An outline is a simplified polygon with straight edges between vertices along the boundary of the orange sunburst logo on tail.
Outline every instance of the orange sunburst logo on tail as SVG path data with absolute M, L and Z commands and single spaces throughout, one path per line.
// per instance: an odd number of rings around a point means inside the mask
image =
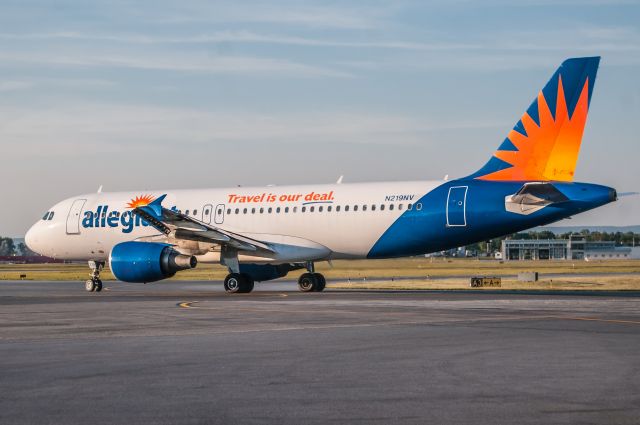
M 128 209 L 129 208 L 135 208 L 145 206 L 150 204 L 154 199 L 151 195 L 142 195 L 134 198 L 127 204 Z
M 573 113 L 570 118 L 567 105 L 561 76 L 559 76 L 557 91 L 555 118 L 550 109 L 544 95 L 541 91 L 537 98 L 537 102 L 539 117 L 539 124 L 526 112 L 521 119 L 525 134 L 515 129 L 511 130 L 508 138 L 518 150 L 497 150 L 493 156 L 513 166 L 493 172 L 479 178 L 483 180 L 505 181 L 534 180 L 573 181 L 579 150 L 588 112 L 589 77 L 584 83 Z

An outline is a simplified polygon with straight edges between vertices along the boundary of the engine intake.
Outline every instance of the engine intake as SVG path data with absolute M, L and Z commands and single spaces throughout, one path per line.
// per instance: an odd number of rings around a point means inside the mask
M 110 269 L 116 278 L 120 281 L 142 283 L 153 282 L 174 276 L 177 271 L 195 268 L 198 260 L 193 256 L 185 255 L 178 252 L 169 245 L 161 243 L 139 242 L 130 241 L 117 244 L 112 249 L 109 258 Z

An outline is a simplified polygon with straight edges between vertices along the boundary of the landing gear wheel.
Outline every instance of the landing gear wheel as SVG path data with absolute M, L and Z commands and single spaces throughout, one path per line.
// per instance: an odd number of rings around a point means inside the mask
M 91 279 L 90 279 L 85 282 L 85 290 L 89 292 L 94 292 L 96 289 L 96 283 Z
M 244 286 L 242 291 L 240 292 L 247 293 L 251 293 L 254 288 L 255 283 L 253 279 L 250 275 L 243 273 L 240 275 L 243 276 L 244 282 Z
M 324 290 L 326 285 L 326 281 L 323 275 L 319 273 L 305 273 L 300 276 L 298 281 L 299 289 L 303 292 L 320 292 Z
M 253 279 L 249 275 L 241 273 L 231 273 L 225 278 L 224 285 L 225 291 L 229 293 L 248 293 L 252 291 L 254 287 L 254 283 Z
M 309 273 L 304 273 L 299 277 L 298 282 L 299 290 L 303 292 L 312 292 L 315 286 L 316 282 L 315 277 L 314 279 L 313 274 Z
M 317 281 L 317 285 L 315 289 L 315 292 L 321 292 L 325 289 L 326 285 L 326 281 L 323 275 L 319 273 L 314 273 L 314 274 L 316 277 Z
M 100 292 L 103 287 L 102 282 L 99 277 L 100 272 L 103 268 L 105 263 L 102 261 L 96 261 L 92 260 L 88 262 L 89 266 L 92 270 L 90 279 L 85 282 L 85 290 L 88 292 Z
M 241 284 L 242 280 L 243 280 L 242 276 L 238 273 L 232 273 L 227 275 L 224 281 L 224 287 L 226 292 L 231 293 L 235 293 L 240 292 Z

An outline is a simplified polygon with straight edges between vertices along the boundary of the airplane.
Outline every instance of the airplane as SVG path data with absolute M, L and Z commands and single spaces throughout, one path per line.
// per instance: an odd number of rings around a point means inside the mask
M 88 262 L 92 274 L 85 284 L 86 291 L 101 292 L 100 272 L 107 264 L 119 281 L 147 283 L 173 277 L 178 271 L 195 268 L 198 263 L 220 263 L 229 270 L 223 285 L 228 293 L 247 293 L 253 291 L 254 283 L 280 278 L 297 269 L 307 269 L 297 280 L 302 292 L 322 292 L 327 282 L 323 275 L 315 271 L 315 263 L 337 259 L 375 259 L 422 255 L 487 240 L 558 221 L 617 200 L 616 190 L 602 185 L 574 182 L 574 174 L 600 57 L 567 58 L 559 67 L 484 166 L 466 177 L 433 181 L 383 182 L 345 184 L 219 188 L 215 189 L 144 191 L 83 194 L 63 200 L 52 207 L 29 230 L 24 239 L 31 250 L 53 258 Z

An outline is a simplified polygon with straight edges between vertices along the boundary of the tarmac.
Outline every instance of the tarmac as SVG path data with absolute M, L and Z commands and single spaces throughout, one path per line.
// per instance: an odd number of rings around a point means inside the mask
M 294 282 L 263 283 L 251 294 L 227 295 L 219 282 L 165 281 L 149 285 L 106 282 L 102 293 L 86 293 L 82 282 L 0 281 L 0 424 L 322 424 L 326 423 L 419 424 L 640 424 L 640 292 L 593 292 L 549 293 L 488 291 L 326 291 L 322 293 L 299 293 Z

